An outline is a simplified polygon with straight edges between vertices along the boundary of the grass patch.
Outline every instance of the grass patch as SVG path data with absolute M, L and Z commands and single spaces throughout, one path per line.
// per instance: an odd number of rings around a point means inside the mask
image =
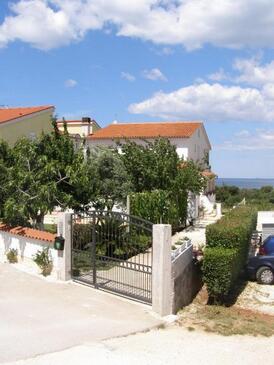
M 47 232 L 55 234 L 57 233 L 57 225 L 55 224 L 44 224 L 44 230 Z
M 265 336 L 269 337 L 274 335 L 274 316 L 259 313 L 234 307 L 214 306 L 193 304 L 181 311 L 180 314 L 179 324 L 189 330 L 188 328 L 201 329 L 207 332 L 216 333 L 224 336 L 239 335 Z

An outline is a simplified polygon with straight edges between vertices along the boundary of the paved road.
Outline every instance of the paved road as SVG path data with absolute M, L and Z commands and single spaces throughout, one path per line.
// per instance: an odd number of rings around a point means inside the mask
M 85 343 L 129 334 L 151 328 L 160 324 L 160 320 L 153 316 L 150 311 L 150 307 L 132 302 L 91 288 L 71 283 L 66 284 L 53 282 L 49 282 L 45 280 L 20 271 L 8 264 L 0 264 L 0 363 L 23 359 L 31 358 L 37 355 L 58 351 Z
M 190 332 L 177 326 L 162 330 L 156 330 L 131 336 L 90 343 L 86 343 L 80 346 L 75 347 L 56 353 L 47 354 L 32 359 L 7 364 L 11 365 L 91 365 L 95 364 L 104 365 L 239 365 L 273 365 L 274 352 L 273 345 L 274 338 L 255 337 L 247 336 L 222 336 L 204 332 L 194 331 Z

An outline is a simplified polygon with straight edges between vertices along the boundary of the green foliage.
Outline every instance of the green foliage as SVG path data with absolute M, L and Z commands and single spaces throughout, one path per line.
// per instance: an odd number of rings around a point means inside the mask
M 112 257 L 126 259 L 145 251 L 151 246 L 151 233 L 147 232 L 132 225 L 128 225 L 116 218 L 111 216 L 108 217 L 104 216 L 104 217 L 97 219 L 94 226 L 93 223 L 81 224 L 74 224 L 73 231 L 73 249 L 84 251 L 91 253 L 91 247 L 93 227 L 96 240 L 96 255 L 109 256 L 110 253 Z
M 186 202 L 181 203 L 179 210 L 178 203 L 178 198 L 173 193 L 169 191 L 159 190 L 155 190 L 151 192 L 136 193 L 130 194 L 130 206 L 131 214 L 141 217 L 154 223 L 166 223 L 170 224 L 174 227 L 179 227 L 185 223 L 186 213 Z M 182 214 L 182 207 L 185 207 L 185 210 Z
M 239 259 L 238 250 L 234 249 L 219 247 L 206 247 L 204 254 L 203 271 L 203 279 L 207 286 L 207 289 L 210 295 L 214 297 L 218 301 L 223 302 L 224 298 L 228 294 L 236 280 L 239 274 L 239 267 L 238 263 Z
M 18 253 L 17 249 L 15 249 L 11 248 L 6 254 L 7 260 L 8 258 L 9 263 L 17 263 L 18 261 Z
M 124 163 L 126 169 L 131 179 L 132 185 L 135 192 L 151 191 L 156 189 L 163 190 L 169 190 L 177 175 L 178 166 L 180 161 L 176 151 L 176 147 L 170 143 L 169 139 L 159 138 L 152 142 L 145 141 L 144 146 L 131 141 L 121 145 L 122 153 L 121 157 Z
M 258 205 L 265 205 L 270 207 L 270 209 L 273 209 L 274 199 L 274 190 L 272 186 L 264 186 L 259 189 L 244 189 L 246 188 L 241 189 L 235 186 L 230 186 L 225 185 L 221 186 L 216 186 L 216 197 L 217 201 L 222 202 L 225 207 L 231 207 L 238 204 L 245 198 L 247 204 Z
M 63 134 L 59 133 L 55 120 L 53 120 L 54 132 L 47 134 L 42 134 L 37 140 L 31 140 L 24 138 L 18 140 L 14 147 L 9 149 L 3 144 L 0 145 L 0 176 L 1 181 L 1 171 L 4 171 L 5 178 L 2 179 L 1 187 L 3 200 L 0 204 L 2 208 L 4 221 L 11 225 L 29 225 L 31 222 L 34 227 L 43 228 L 43 220 L 45 214 L 52 211 L 57 205 L 64 209 L 69 208 L 80 210 L 85 209 L 94 198 L 95 192 L 94 166 L 85 158 L 82 150 L 74 151 L 73 143 L 66 130 Z
M 47 232 L 55 234 L 57 233 L 57 224 L 44 224 L 44 230 Z
M 97 209 L 104 209 L 111 210 L 115 204 L 125 203 L 127 195 L 130 193 L 132 187 L 129 176 L 125 168 L 123 161 L 119 155 L 118 152 L 109 148 L 105 148 L 101 147 L 91 151 L 89 159 L 91 165 L 93 164 L 96 177 L 97 186 L 96 187 L 96 197 L 93 204 Z
M 5 188 L 5 187 L 8 183 L 8 169 L 12 164 L 10 149 L 7 143 L 3 141 L 0 140 L 0 217 L 3 217 L 4 213 L 4 204 L 8 196 L 8 192 Z
M 240 248 L 245 246 L 249 244 L 249 239 L 255 226 L 256 222 L 256 210 L 251 207 L 245 206 L 247 207 L 242 207 L 236 208 L 227 213 L 227 214 L 214 224 L 210 225 L 206 227 L 206 237 L 207 247 L 215 247 L 236 248 Z
M 134 192 L 131 196 L 131 213 L 156 223 L 169 223 L 176 227 L 184 225 L 187 214 L 187 202 L 189 192 L 199 193 L 205 185 L 205 181 L 201 174 L 198 166 L 193 161 L 181 162 L 177 154 L 176 147 L 167 139 L 159 138 L 152 142 L 146 142 L 143 146 L 130 141 L 122 145 L 122 153 L 121 157 L 131 180 Z
M 52 259 L 50 256 L 49 251 L 49 247 L 46 247 L 41 250 L 37 251 L 37 253 L 33 256 L 33 260 L 38 266 L 41 270 L 42 271 L 42 275 L 45 276 L 50 275 L 52 268 L 53 262 L 52 264 Z
M 255 228 L 256 224 L 256 210 L 251 207 L 241 207 L 232 210 L 228 213 L 220 220 L 214 224 L 207 226 L 206 231 L 206 247 L 203 265 L 203 277 L 208 289 L 209 295 L 216 301 L 223 301 L 225 297 L 230 291 L 238 277 L 246 261 L 252 232 Z

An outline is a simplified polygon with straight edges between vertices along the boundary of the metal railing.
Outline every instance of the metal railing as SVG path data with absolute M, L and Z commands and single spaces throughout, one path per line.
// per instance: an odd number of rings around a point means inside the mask
M 152 296 L 152 286 L 151 282 L 152 272 L 152 223 L 140 218 L 120 212 L 102 211 L 93 211 L 83 214 L 73 214 L 72 219 L 72 276 L 74 280 L 90 284 L 97 288 L 115 292 L 144 302 L 151 302 Z

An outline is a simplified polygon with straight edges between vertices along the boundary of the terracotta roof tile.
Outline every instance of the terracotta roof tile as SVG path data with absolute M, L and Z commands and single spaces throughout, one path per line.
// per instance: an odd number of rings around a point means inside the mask
M 0 231 L 4 231 L 9 233 L 12 234 L 26 237 L 30 238 L 44 241 L 48 242 L 53 243 L 56 236 L 56 235 L 51 233 L 34 229 L 26 227 L 16 226 L 18 227 L 11 227 L 5 224 L 0 224 Z
M 99 139 L 140 138 L 154 138 L 158 137 L 175 138 L 188 138 L 203 124 L 200 122 L 165 122 L 155 123 L 157 122 L 143 123 L 112 124 L 95 132 L 94 134 L 89 136 L 88 139 L 93 140 Z
M 38 112 L 53 108 L 53 106 L 39 106 L 35 107 L 29 107 L 9 108 L 0 108 L 0 124 L 3 123 L 32 114 Z

